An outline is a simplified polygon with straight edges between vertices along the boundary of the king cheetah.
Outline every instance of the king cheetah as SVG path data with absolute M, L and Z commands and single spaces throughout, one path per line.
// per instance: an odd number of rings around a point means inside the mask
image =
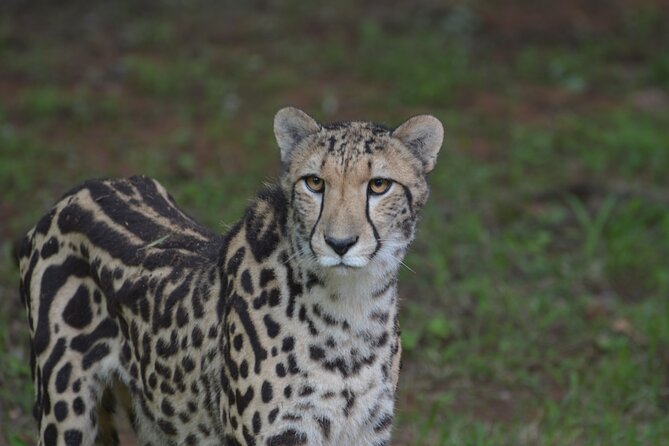
M 276 113 L 274 127 L 283 170 L 277 183 L 260 192 L 238 223 L 224 235 L 205 228 L 177 207 L 163 186 L 149 177 L 88 181 L 67 193 L 27 234 L 20 247 L 20 293 L 28 314 L 39 445 L 118 444 L 118 436 L 104 415 L 125 400 L 140 445 L 235 445 L 276 446 L 325 445 L 382 446 L 390 443 L 401 350 L 397 314 L 397 275 L 403 257 L 413 238 L 418 216 L 428 197 L 427 175 L 433 168 L 444 137 L 441 122 L 429 114 L 412 117 L 394 130 L 368 122 L 320 124 L 302 111 L 288 107 Z

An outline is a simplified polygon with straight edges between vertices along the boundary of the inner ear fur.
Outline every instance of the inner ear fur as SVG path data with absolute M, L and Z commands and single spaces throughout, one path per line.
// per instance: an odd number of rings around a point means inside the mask
M 307 136 L 320 130 L 320 125 L 311 117 L 300 109 L 293 107 L 285 107 L 277 112 L 274 119 L 274 133 L 281 152 L 281 160 L 284 164 L 288 163 L 290 156 L 290 152 Z
M 392 136 L 401 141 L 423 164 L 425 174 L 432 171 L 436 163 L 436 159 L 443 142 L 444 131 L 443 126 L 439 120 L 431 115 L 418 115 L 407 120 L 393 131 Z

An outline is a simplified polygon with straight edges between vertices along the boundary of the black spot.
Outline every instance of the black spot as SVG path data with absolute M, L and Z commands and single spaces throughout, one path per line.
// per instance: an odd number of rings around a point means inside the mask
M 252 282 L 251 275 L 248 269 L 244 270 L 241 276 L 241 283 L 244 290 L 247 294 L 253 294 L 254 290 Z
M 58 241 L 55 237 L 51 237 L 48 241 L 43 244 L 40 254 L 43 259 L 46 259 L 57 253 L 59 249 L 59 245 Z
M 386 345 L 388 341 L 388 334 L 389 333 L 385 332 L 376 340 L 375 345 L 375 347 L 382 347 Z
M 271 269 L 265 268 L 261 271 L 260 276 L 260 287 L 264 288 L 269 282 L 275 279 L 275 274 L 273 270 Z
M 350 411 L 353 406 L 355 403 L 355 395 L 351 392 L 348 390 L 344 390 L 341 392 L 341 396 L 345 399 L 346 403 L 346 404 L 343 410 L 344 414 L 347 418 L 350 416 Z
M 160 390 L 161 392 L 166 394 L 173 395 L 175 394 L 175 390 L 165 381 L 162 381 L 160 385 Z
M 383 417 L 374 424 L 374 431 L 378 433 L 389 429 L 392 425 L 393 420 L 393 416 L 390 414 L 385 414 Z
M 323 416 L 320 417 L 315 417 L 315 420 L 318 424 L 321 430 L 322 435 L 325 439 L 329 439 L 330 437 L 331 425 L 331 420 Z
M 286 370 L 284 365 L 282 364 L 284 363 L 277 363 L 276 368 L 276 374 L 280 377 L 285 377 L 286 375 Z
M 241 363 L 239 369 L 240 376 L 245 379 L 248 377 L 248 362 L 245 358 Z
M 249 386 L 246 392 L 242 394 L 238 391 L 240 390 L 236 390 L 235 395 L 237 410 L 240 415 L 243 415 L 243 413 L 253 399 L 254 395 L 253 387 Z
M 63 365 L 57 374 L 56 379 L 56 390 L 58 393 L 62 393 L 66 390 L 69 383 L 72 368 L 71 363 L 67 362 L 65 365 Z
M 261 392 L 262 402 L 267 403 L 271 401 L 273 397 L 273 389 L 271 383 L 267 381 L 264 381 L 262 385 Z
M 80 446 L 82 442 L 83 437 L 81 431 L 73 429 L 65 431 L 64 437 L 66 446 Z
M 44 446 L 56 446 L 57 442 L 57 437 L 58 433 L 55 424 L 51 423 L 45 428 L 44 433 Z
M 240 351 L 242 349 L 243 345 L 243 335 L 241 334 L 237 334 L 233 339 L 233 345 L 236 351 Z
M 294 375 L 299 373 L 300 371 L 299 367 L 297 365 L 296 359 L 295 355 L 291 353 L 291 354 L 288 355 L 288 370 L 290 373 Z
M 85 412 L 86 408 L 85 404 L 81 398 L 77 397 L 73 402 L 73 410 L 76 415 L 81 415 Z
M 263 290 L 260 295 L 253 300 L 253 306 L 255 310 L 259 309 L 267 303 L 267 299 L 268 295 L 267 291 Z
M 302 397 L 308 396 L 314 393 L 314 389 L 310 386 L 304 386 L 300 389 L 299 394 L 299 396 Z
M 156 352 L 160 357 L 165 358 L 172 356 L 178 352 L 178 338 L 176 332 L 173 331 L 170 336 L 170 340 L 169 343 L 162 338 L 158 338 L 156 345 Z
M 370 319 L 380 322 L 381 324 L 385 324 L 388 320 L 389 318 L 389 314 L 388 312 L 380 311 L 376 311 L 372 312 L 370 316 Z
M 184 356 L 182 360 L 182 365 L 184 369 L 185 372 L 188 373 L 195 369 L 195 364 L 192 358 L 188 356 Z
M 180 388 L 183 384 L 183 373 L 180 367 L 176 366 L 174 370 L 173 378 L 174 382 L 178 384 Z
M 195 326 L 192 331 L 191 339 L 192 341 L 192 345 L 196 348 L 200 348 L 202 345 L 204 338 L 204 336 L 201 329 L 197 326 Z
M 271 410 L 268 415 L 268 420 L 270 424 L 273 424 L 279 412 L 279 408 L 274 408 L 276 409 Z
M 266 314 L 263 319 L 263 321 L 267 329 L 267 332 L 270 337 L 270 338 L 274 338 L 279 334 L 280 330 L 280 325 L 273 320 L 269 314 Z
M 298 414 L 292 413 L 287 413 L 282 416 L 283 421 L 284 420 L 291 421 L 298 421 L 302 420 L 302 416 Z
M 281 257 L 281 261 L 285 264 L 286 268 L 286 273 L 285 278 L 288 284 L 289 294 L 289 300 L 288 304 L 286 308 L 286 315 L 290 318 L 292 318 L 294 313 L 294 309 L 297 297 L 302 294 L 303 290 L 302 286 L 293 276 L 293 271 L 291 267 L 287 262 L 288 258 L 286 253 L 283 253 Z
M 290 399 L 290 398 L 292 395 L 292 387 L 289 385 L 287 385 L 284 389 L 284 394 L 285 398 Z
M 67 418 L 68 411 L 68 407 L 66 402 L 61 400 L 57 402 L 54 406 L 54 413 L 57 421 L 61 422 L 66 418 Z
M 282 351 L 285 352 L 289 352 L 293 350 L 294 346 L 294 339 L 292 336 L 288 336 L 282 340 Z
M 175 427 L 172 423 L 168 421 L 163 419 L 159 419 L 158 421 L 158 425 L 164 433 L 170 436 L 172 436 L 176 435 L 177 431 Z
M 226 272 L 231 275 L 236 276 L 240 265 L 243 260 L 245 253 L 245 247 L 240 247 L 233 255 L 230 259 L 227 264 Z
M 199 430 L 201 432 L 207 437 L 212 434 L 211 433 L 208 427 L 203 424 L 198 424 L 197 427 Z
M 80 285 L 75 294 L 71 297 L 62 314 L 63 320 L 72 327 L 80 329 L 85 327 L 91 323 L 92 317 L 92 312 L 90 306 L 89 291 L 84 285 Z
M 325 285 L 323 281 L 317 276 L 312 273 L 310 273 L 309 272 L 306 287 L 310 290 L 315 286 L 319 286 L 324 287 Z
M 379 288 L 380 289 L 375 290 L 372 295 L 373 298 L 377 298 L 382 296 L 392 287 L 397 284 L 397 279 L 393 277 Z
M 325 357 L 325 351 L 320 347 L 313 345 L 311 345 L 309 350 L 310 352 L 310 358 L 315 361 L 319 361 Z
M 35 228 L 36 233 L 46 235 L 50 229 L 53 218 L 57 210 L 54 208 L 47 214 L 40 219 L 37 224 Z
M 88 370 L 94 363 L 98 362 L 110 353 L 110 349 L 108 345 L 104 343 L 99 343 L 89 350 L 84 356 L 82 360 L 82 366 L 84 370 Z
M 279 305 L 281 301 L 281 294 L 279 289 L 277 288 L 273 288 L 269 293 L 269 297 L 268 301 L 270 306 L 274 307 Z
M 213 339 L 217 337 L 218 335 L 218 329 L 215 325 L 209 328 L 208 335 L 207 335 L 209 339 Z
M 307 435 L 302 432 L 298 432 L 293 429 L 288 429 L 282 433 L 268 438 L 266 444 L 268 446 L 299 446 L 307 444 Z
M 187 312 L 183 307 L 179 306 L 177 310 L 176 315 L 177 327 L 181 328 L 186 325 L 189 321 L 189 317 Z
M 258 411 L 255 411 L 253 416 L 252 423 L 253 431 L 256 435 L 260 432 L 262 425 L 261 419 L 260 415 Z
M 169 417 L 173 416 L 174 414 L 174 409 L 171 403 L 165 398 L 162 401 L 161 406 L 161 410 L 163 414 Z

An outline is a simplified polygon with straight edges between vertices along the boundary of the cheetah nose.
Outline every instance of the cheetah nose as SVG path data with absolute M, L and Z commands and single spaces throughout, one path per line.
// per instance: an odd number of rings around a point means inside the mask
M 353 236 L 345 238 L 336 238 L 325 235 L 325 241 L 338 255 L 342 256 L 358 241 L 359 237 L 357 236 Z

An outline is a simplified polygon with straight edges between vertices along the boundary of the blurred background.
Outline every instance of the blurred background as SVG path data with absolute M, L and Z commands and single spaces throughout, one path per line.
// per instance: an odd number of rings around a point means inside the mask
M 0 445 L 33 445 L 35 438 L 25 316 L 18 297 L 17 271 L 11 259 L 11 246 L 62 193 L 85 178 L 148 174 L 160 180 L 187 211 L 220 232 L 239 218 L 252 195 L 278 174 L 278 151 L 272 135 L 272 116 L 281 106 L 296 105 L 321 120 L 362 119 L 397 125 L 415 113 L 433 113 L 446 125 L 446 142 L 431 178 L 432 194 L 400 283 L 404 357 L 394 445 L 669 445 L 669 6 L 663 0 L 366 1 L 340 0 L 319 5 L 295 0 L 110 2 L 5 0 L 0 3 Z

